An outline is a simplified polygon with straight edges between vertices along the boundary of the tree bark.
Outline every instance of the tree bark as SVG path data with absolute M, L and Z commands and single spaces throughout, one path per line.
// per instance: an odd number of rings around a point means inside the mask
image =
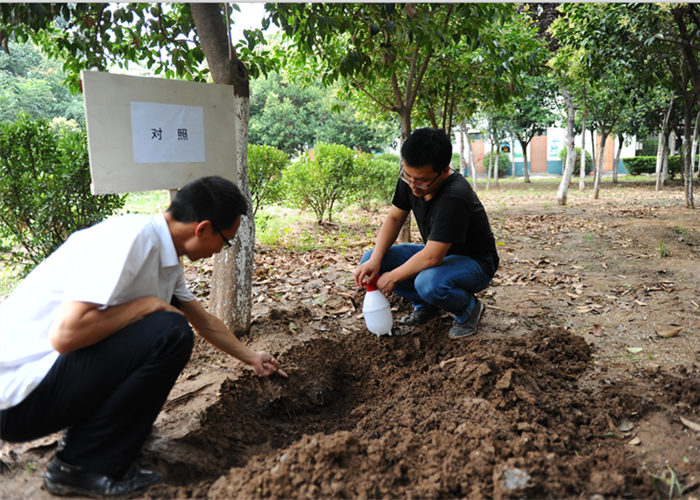
M 472 187 L 475 192 L 477 191 L 477 182 L 476 169 L 476 165 L 473 153 L 473 149 L 471 145 L 471 140 L 469 136 L 469 131 L 467 128 L 466 133 L 466 138 L 468 150 L 469 158 L 470 169 L 472 177 Z
M 619 164 L 621 153 L 624 143 L 624 136 L 621 134 L 619 134 L 618 137 L 619 144 L 616 155 L 615 155 L 613 163 L 613 182 L 615 185 L 618 181 L 618 172 Z
M 464 145 L 465 135 L 465 131 L 464 122 L 459 124 L 460 136 L 460 173 L 465 177 L 466 169 L 466 163 L 464 155 L 465 148 Z
M 561 92 L 564 98 L 567 109 L 567 134 L 566 138 L 567 144 L 567 149 L 566 164 L 557 194 L 557 205 L 567 205 L 568 190 L 575 165 L 576 155 L 574 137 L 575 111 L 571 97 L 566 87 L 562 87 Z
M 675 140 L 676 136 L 674 131 L 671 128 L 667 133 L 666 143 L 668 146 L 664 152 L 662 170 L 662 183 L 665 187 L 667 185 L 668 177 L 668 166 L 669 156 L 676 154 L 675 153 Z
M 593 169 L 594 173 L 597 167 L 597 154 L 596 150 L 597 146 L 596 139 L 596 131 L 594 128 L 592 131 L 591 129 L 592 151 L 592 159 Z
M 682 150 L 684 159 L 683 163 L 685 202 L 685 208 L 694 209 L 693 188 L 692 175 L 691 148 L 690 144 L 692 115 L 691 109 L 692 103 L 686 103 L 684 111 L 684 137 Z
M 656 175 L 656 184 L 655 189 L 657 192 L 661 190 L 662 169 L 665 152 L 667 149 L 667 132 L 668 124 L 673 107 L 674 95 L 672 94 L 670 98 L 669 108 L 664 118 L 659 135 L 659 143 L 657 152 Z
M 698 142 L 698 137 L 700 134 L 700 110 L 696 116 L 692 141 L 691 160 L 691 169 L 690 173 L 691 177 L 694 175 L 696 162 Z
M 601 130 L 601 141 L 598 153 L 597 165 L 596 169 L 594 185 L 594 199 L 598 199 L 599 195 L 600 187 L 602 179 L 602 173 L 606 140 L 607 142 L 608 133 L 603 125 L 603 127 Z
M 235 102 L 236 124 L 235 137 L 238 186 L 249 201 L 251 197 L 247 172 L 247 153 L 249 114 L 250 110 L 248 72 L 245 66 L 237 57 L 229 41 L 228 32 L 229 27 L 224 20 L 219 4 L 209 3 L 191 3 L 190 7 L 197 31 L 215 84 L 232 85 Z M 211 312 L 220 318 L 233 331 L 246 332 L 250 329 L 252 300 L 252 279 L 254 260 L 255 226 L 252 212 L 249 216 L 243 217 L 232 247 L 221 252 L 215 257 L 212 281 L 212 290 L 209 305 Z
M 519 139 L 523 153 L 524 183 L 531 183 L 529 173 L 529 167 L 527 153 L 527 148 L 532 138 L 530 138 L 527 142 L 523 142 L 523 140 Z
M 492 177 L 493 159 L 494 153 L 493 148 L 493 144 L 492 141 L 490 145 L 489 164 L 487 176 L 486 190 L 488 191 L 490 187 L 491 175 Z
M 499 177 L 500 154 L 500 145 L 497 145 L 495 162 L 494 175 L 494 184 L 498 187 Z
M 581 150 L 580 167 L 580 171 L 579 190 L 582 191 L 585 189 L 586 163 L 586 148 L 585 150 L 586 142 L 586 123 L 587 113 L 585 109 L 582 118 L 582 137 Z

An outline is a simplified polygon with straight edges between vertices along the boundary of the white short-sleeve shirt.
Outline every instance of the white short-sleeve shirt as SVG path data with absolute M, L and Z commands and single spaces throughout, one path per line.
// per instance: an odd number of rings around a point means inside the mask
M 169 303 L 174 294 L 180 301 L 187 302 L 195 299 L 186 286 L 183 271 L 165 217 L 161 215 L 151 217 L 131 214 L 111 219 L 72 234 L 64 244 L 32 271 L 0 305 L 0 410 L 19 404 L 44 378 L 59 355 L 51 346 L 48 335 L 59 306 L 65 301 L 79 301 L 100 304 L 102 309 L 148 296 L 156 296 Z

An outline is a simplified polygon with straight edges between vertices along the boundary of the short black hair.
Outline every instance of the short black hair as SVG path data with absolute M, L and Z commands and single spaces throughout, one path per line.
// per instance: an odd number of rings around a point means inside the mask
M 248 214 L 248 202 L 238 187 L 232 182 L 219 176 L 207 176 L 195 180 L 188 183 L 182 188 L 178 192 L 167 211 L 171 213 L 174 219 L 182 223 L 209 221 L 221 230 L 227 230 L 233 227 L 236 221 L 240 216 Z
M 446 169 L 450 164 L 452 159 L 452 145 L 449 137 L 443 129 L 425 128 L 421 128 L 413 131 L 413 133 L 406 139 L 401 148 L 401 156 L 405 163 L 413 167 L 419 168 L 431 165 L 432 169 L 435 173 L 440 173 Z

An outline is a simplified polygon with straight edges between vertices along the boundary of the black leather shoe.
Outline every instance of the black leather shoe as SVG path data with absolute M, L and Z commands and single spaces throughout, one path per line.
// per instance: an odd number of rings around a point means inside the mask
M 83 468 L 67 464 L 54 455 L 48 466 L 45 481 L 46 488 L 52 495 L 82 495 L 94 497 L 121 497 L 145 490 L 161 481 L 161 476 L 156 472 L 145 470 L 132 466 L 122 478 L 117 480 L 103 475 L 88 471 Z
M 410 314 L 401 318 L 400 322 L 405 325 L 417 325 L 422 324 L 426 322 L 438 313 L 440 309 L 436 306 L 428 305 L 427 307 L 420 309 L 415 310 Z

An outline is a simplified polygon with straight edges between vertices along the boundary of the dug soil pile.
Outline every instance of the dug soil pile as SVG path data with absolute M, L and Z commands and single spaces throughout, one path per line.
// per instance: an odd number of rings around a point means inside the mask
M 487 308 L 476 336 L 455 342 L 446 336 L 452 319 L 445 313 L 418 327 L 396 326 L 411 305 L 393 295 L 390 299 L 395 320 L 393 335 L 378 338 L 366 331 L 360 312 L 364 293 L 355 287 L 350 274 L 372 238 L 357 236 L 355 246 L 339 251 L 286 252 L 258 248 L 254 286 L 254 323 L 243 342 L 276 355 L 290 376 L 261 379 L 198 339 L 192 359 L 176 384 L 138 463 L 159 470 L 166 480 L 140 498 L 660 498 L 697 498 L 700 494 L 700 341 L 700 286 L 700 226 L 697 215 L 640 187 L 623 200 L 614 197 L 596 202 L 570 200 L 569 207 L 552 207 L 551 192 L 525 199 L 484 196 L 503 261 L 493 285 L 479 295 Z M 1 498 L 48 498 L 40 477 L 60 435 L 24 445 L 3 444 L 3 469 L 0 478 Z M 189 269 L 190 284 L 206 301 L 208 268 Z M 365 235 L 382 215 L 356 226 L 355 235 Z M 660 241 L 670 254 L 659 255 Z

